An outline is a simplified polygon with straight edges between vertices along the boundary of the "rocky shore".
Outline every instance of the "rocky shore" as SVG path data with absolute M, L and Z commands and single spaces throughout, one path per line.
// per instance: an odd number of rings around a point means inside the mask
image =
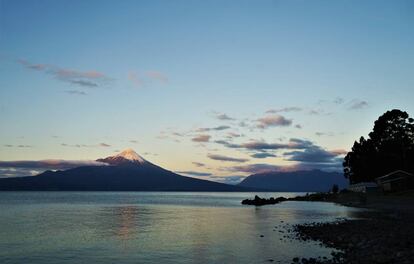
M 358 219 L 350 220 L 344 220 L 328 223 L 314 223 L 294 226 L 293 230 L 297 239 L 319 241 L 325 246 L 338 250 L 332 252 L 331 258 L 323 257 L 306 259 L 299 256 L 292 259 L 291 263 L 346 263 L 355 264 L 378 263 L 400 263 L 405 264 L 414 263 L 414 192 L 390 195 L 374 194 L 363 194 L 342 192 L 338 194 L 326 193 L 311 194 L 304 196 L 292 198 L 282 198 L 264 199 L 260 198 L 249 200 L 253 205 L 261 205 L 268 204 L 272 201 L 317 201 L 334 202 L 343 205 L 373 209 L 362 214 Z
M 414 217 L 411 215 L 393 215 L 373 213 L 370 218 L 354 220 L 348 220 L 331 223 L 316 223 L 304 225 L 298 225 L 293 229 L 297 232 L 297 237 L 302 240 L 314 240 L 322 242 L 325 245 L 339 250 L 342 252 L 332 253 L 332 259 L 323 260 L 311 259 L 297 259 L 291 261 L 298 263 L 353 263 L 357 264 L 372 263 L 413 263 L 414 257 Z

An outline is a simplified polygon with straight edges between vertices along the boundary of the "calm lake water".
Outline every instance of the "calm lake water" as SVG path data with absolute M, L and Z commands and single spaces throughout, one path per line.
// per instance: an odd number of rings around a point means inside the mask
M 349 208 L 328 203 L 310 202 L 289 202 L 256 208 L 239 204 L 242 199 L 254 197 L 255 193 L 240 193 L 112 192 L 0 192 L 0 263 L 158 263 L 268 263 L 269 258 L 281 263 L 290 262 L 293 257 L 314 257 L 324 255 L 328 256 L 332 250 L 320 246 L 314 242 L 302 242 L 284 238 L 286 224 L 295 224 L 316 221 L 330 221 L 339 218 L 355 217 L 359 209 Z M 297 196 L 300 193 L 260 193 L 260 197 Z

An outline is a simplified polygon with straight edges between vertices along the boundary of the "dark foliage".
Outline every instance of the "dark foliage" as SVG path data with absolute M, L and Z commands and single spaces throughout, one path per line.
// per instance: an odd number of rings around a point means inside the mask
M 348 178 L 351 184 L 361 182 L 372 181 L 376 178 L 398 169 L 410 172 L 414 172 L 414 120 L 404 111 L 394 109 L 385 113 L 376 120 L 374 126 L 373 130 L 369 135 L 368 139 L 361 137 L 359 141 L 355 141 L 351 151 L 346 156 L 343 163 L 345 177 Z
M 339 189 L 339 188 L 337 184 L 334 184 L 332 187 L 331 191 L 333 191 L 331 192 L 335 194 L 338 193 Z

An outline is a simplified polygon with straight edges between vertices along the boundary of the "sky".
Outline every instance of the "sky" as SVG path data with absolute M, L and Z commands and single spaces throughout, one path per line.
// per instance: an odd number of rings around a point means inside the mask
M 198 178 L 230 183 L 238 182 L 247 175 L 268 170 L 289 170 L 318 168 L 328 170 L 340 170 L 343 157 L 356 139 L 369 133 L 375 120 L 386 111 L 397 108 L 414 115 L 414 3 L 410 1 L 187 1 L 152 1 L 0 0 L 0 177 L 35 174 L 48 167 L 33 161 L 57 159 L 67 164 L 83 163 L 115 154 L 123 149 L 132 148 L 146 159 L 167 169 Z M 31 167 L 13 161 L 30 161 Z

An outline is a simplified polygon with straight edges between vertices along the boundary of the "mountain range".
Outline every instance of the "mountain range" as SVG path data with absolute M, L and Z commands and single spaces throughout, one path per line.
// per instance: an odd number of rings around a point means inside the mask
M 130 148 L 116 155 L 96 160 L 96 165 L 82 166 L 70 169 L 53 171 L 49 170 L 34 176 L 7 178 L 0 179 L 0 190 L 64 191 L 296 191 L 305 192 L 328 191 L 334 184 L 338 184 L 340 188 L 346 187 L 347 182 L 342 173 L 332 172 L 327 172 L 319 170 L 262 173 L 249 176 L 237 185 L 231 185 L 183 176 L 162 168 L 146 160 Z
M 71 169 L 60 171 L 46 171 L 40 174 L 33 176 L 0 179 L 0 190 L 22 190 L 45 191 L 246 191 L 250 189 L 245 187 L 225 184 L 182 176 L 155 165 L 141 157 L 131 149 L 127 149 L 117 155 L 97 160 L 103 166 L 83 166 Z
M 255 188 L 264 190 L 275 191 L 317 192 L 328 191 L 332 188 L 333 184 L 337 184 L 340 189 L 345 188 L 348 184 L 347 180 L 344 178 L 343 173 L 335 172 L 328 172 L 314 169 L 316 170 L 306 170 L 283 172 L 271 172 L 254 174 L 246 178 L 237 185 L 243 187 Z

